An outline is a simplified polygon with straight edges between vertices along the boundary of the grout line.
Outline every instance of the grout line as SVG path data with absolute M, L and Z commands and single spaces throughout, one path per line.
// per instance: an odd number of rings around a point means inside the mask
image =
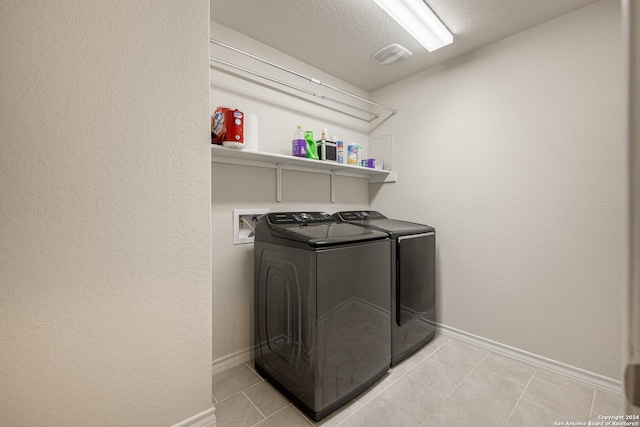
M 481 363 L 489 356 L 489 353 L 483 357 L 474 367 L 463 379 L 447 396 L 446 400 L 445 401 L 449 399 L 455 392 L 455 391 L 459 389 L 466 380 L 466 379 L 472 375 L 472 373 L 476 371 Z
M 244 392 L 246 389 L 241 392 L 242 394 L 251 404 L 259 413 L 263 418 L 264 419 L 260 421 L 262 421 L 267 418 L 262 412 L 252 401 Z
M 424 380 L 417 376 L 410 375 L 413 370 L 413 369 L 406 373 L 406 375 L 413 379 L 419 382 L 425 386 L 430 387 L 440 392 L 444 395 L 445 393 L 440 388 L 436 388 L 435 386 L 425 383 Z M 439 365 L 444 368 L 447 368 L 455 370 L 460 372 L 464 372 L 456 368 L 452 368 L 449 366 L 443 364 L 435 360 L 430 360 L 430 362 Z M 449 395 L 447 394 L 444 399 L 445 401 L 448 399 Z
M 389 382 L 389 384 L 377 393 L 371 397 L 372 398 L 365 403 L 363 403 L 358 401 L 356 397 L 354 400 L 356 400 L 363 407 L 369 404 L 370 403 L 377 397 L 394 384 L 394 382 Z M 362 394 L 359 396 L 363 396 L 368 393 L 366 392 Z M 377 384 L 372 387 L 373 388 L 375 387 L 380 384 Z
M 306 422 L 313 426 L 315 426 L 315 424 L 311 421 L 309 420 L 307 416 L 303 413 L 292 403 L 291 403 L 287 406 L 291 406 L 297 413 L 301 415 Z
M 403 378 L 407 376 L 410 371 L 414 369 L 417 365 L 415 363 L 408 360 L 404 361 L 400 364 L 409 363 L 414 366 L 411 366 L 407 369 L 394 381 L 392 381 L 392 385 L 398 382 Z M 390 369 L 390 373 L 394 369 L 398 369 L 397 365 L 396 367 Z
M 444 335 L 439 335 L 438 337 L 434 338 L 431 342 L 427 343 L 425 347 L 422 348 L 427 348 L 433 341 L 442 337 L 446 338 L 445 339 L 443 343 L 437 346 L 433 346 L 433 351 L 428 355 L 420 361 L 423 361 L 432 356 L 434 353 L 442 348 L 451 341 L 451 338 Z M 408 359 L 412 358 L 410 356 Z M 423 349 L 419 350 L 420 351 Z
M 239 391 L 221 400 L 219 400 L 215 403 L 218 404 L 219 404 L 228 400 L 234 397 L 235 397 L 240 394 L 244 392 L 243 391 Z
M 499 373 L 478 366 L 478 369 L 485 372 L 499 377 L 503 379 L 509 380 L 509 381 L 519 385 L 523 385 L 526 387 L 533 376 L 535 372 L 536 368 L 534 368 L 534 373 L 532 373 L 529 379 L 524 383 L 518 380 L 512 379 L 514 378 L 507 377 Z
M 600 389 L 609 393 L 620 395 L 622 388 L 620 381 L 555 360 L 498 342 L 482 337 L 439 323 L 437 323 L 442 334 L 446 335 L 459 340 L 476 345 L 522 362 L 534 365 L 538 367 L 569 378 L 574 381 L 586 384 L 586 385 Z
M 480 368 L 481 363 L 490 356 L 492 352 L 489 351 L 482 359 L 472 370 L 460 383 L 447 397 L 445 401 L 449 399 L 459 388 L 464 387 L 464 382 L 465 382 L 467 378 L 471 376 L 475 371 L 479 370 L 487 372 L 492 374 L 491 372 L 484 369 Z M 529 380 L 527 384 L 524 388 L 520 395 L 519 399 L 513 407 L 509 415 L 505 421 L 504 427 L 509 420 L 515 409 L 517 405 L 520 401 L 530 383 L 533 379 L 535 374 L 535 370 Z M 502 407 L 507 408 L 507 407 L 493 399 L 489 399 L 494 403 Z M 505 377 L 502 377 L 518 385 L 522 385 L 522 384 Z M 476 394 L 483 395 L 467 387 L 464 388 Z M 434 414 L 432 413 L 425 422 Z
M 446 342 L 435 349 L 428 355 L 420 361 L 421 362 L 416 363 L 416 366 L 428 359 L 430 359 L 435 362 L 437 362 L 436 361 L 432 359 L 432 356 L 436 354 L 437 352 L 442 350 L 445 346 L 446 345 L 452 341 L 450 338 Z
M 573 391 L 565 387 L 558 385 L 535 376 L 534 372 L 534 378 L 543 383 L 547 384 L 546 389 L 550 387 L 556 387 L 560 389 L 566 393 L 570 393 L 574 395 L 582 397 L 586 397 L 587 396 Z M 563 416 L 564 417 L 572 419 L 575 417 L 571 416 L 566 415 L 568 414 L 561 413 L 556 409 L 551 408 L 547 406 L 541 402 L 527 399 L 523 399 L 531 403 Z M 593 404 L 593 397 L 592 398 L 592 406 Z M 595 395 L 595 388 L 594 390 L 594 397 Z M 537 368 L 536 372 L 537 374 L 538 370 Z
M 349 402 L 349 407 L 354 407 L 356 408 L 352 414 L 345 418 L 345 421 L 357 412 L 362 409 L 365 405 L 359 402 L 354 398 L 354 400 L 353 398 L 350 404 Z
M 510 355 L 498 353 L 484 348 L 474 343 L 463 342 L 486 351 L 487 353 L 460 382 L 451 392 L 446 395 L 443 403 L 450 399 L 455 392 L 460 389 L 468 378 L 477 371 L 483 371 L 500 377 L 520 385 L 524 385 L 522 383 L 486 369 L 481 368 L 481 364 L 489 357 L 493 354 L 497 354 L 508 359 L 524 363 L 525 365 L 532 366 L 534 370 L 523 389 L 519 397 L 508 416 L 503 427 L 505 427 L 514 414 L 516 409 L 522 400 L 530 401 L 523 397 L 534 378 L 541 381 L 549 386 L 554 386 L 573 394 L 585 396 L 568 388 L 537 377 L 537 374 L 541 372 L 543 368 L 537 367 Z M 442 363 L 432 359 L 432 356 L 449 344 L 455 341 L 452 337 L 443 336 L 448 339 L 435 349 L 427 356 L 417 363 L 407 359 L 405 362 L 410 362 L 413 366 L 405 371 L 393 382 L 390 381 L 385 387 L 381 389 L 365 403 L 360 402 L 355 397 L 348 405 L 357 407 L 353 413 L 348 417 L 340 422 L 345 426 L 351 426 L 348 420 L 372 402 L 391 386 L 407 376 L 420 381 L 419 379 L 410 375 L 411 371 L 422 362 L 428 359 L 438 364 Z M 290 402 L 285 406 L 267 417 L 264 414 L 245 393 L 245 391 L 261 382 L 266 381 L 249 365 L 250 361 L 243 364 L 250 369 L 250 371 L 258 377 L 260 381 L 231 396 L 219 401 L 213 396 L 216 405 L 223 402 L 241 393 L 251 404 L 264 419 L 253 425 L 255 426 L 274 416 L 289 406 L 299 413 L 310 426 L 318 426 L 311 421 L 294 405 Z M 589 417 L 592 417 L 595 406 L 596 393 L 599 388 L 573 379 L 565 375 L 557 374 L 561 377 L 564 377 L 570 381 L 593 389 Z M 557 413 L 555 410 L 548 408 L 537 402 L 531 402 L 538 406 L 552 412 Z M 424 422 L 431 418 L 436 411 L 434 410 Z
M 250 362 L 245 362 L 244 365 L 245 366 L 253 373 L 257 376 L 262 380 L 264 381 L 264 378 L 259 374 L 255 368 L 251 363 L 253 361 L 248 361 Z
M 284 407 L 270 415 L 271 416 L 264 418 L 266 419 L 261 420 L 258 422 L 252 425 L 252 427 L 256 426 L 257 425 L 274 416 L 285 409 L 289 406 L 292 406 L 291 403 Z
M 521 393 L 516 403 L 512 409 L 510 413 L 505 422 L 504 427 L 506 427 L 514 412 L 518 405 L 522 399 L 527 389 L 533 380 L 538 369 L 536 368 L 530 378 L 525 387 Z
M 570 388 L 545 380 L 541 378 L 537 377 L 536 379 L 552 386 L 554 386 L 572 394 L 585 397 L 586 395 L 587 394 L 583 394 L 570 389 Z M 590 388 L 594 389 L 595 392 L 596 388 L 593 386 L 588 385 L 580 383 L 577 383 L 577 384 Z M 539 370 L 536 370 L 536 374 L 537 372 Z
M 348 426 L 352 426 L 351 425 L 348 421 L 351 417 L 355 416 L 364 406 L 360 407 L 362 408 L 359 408 L 352 414 L 343 420 L 340 424 L 345 423 L 347 423 Z
M 345 410 L 352 407 L 356 408 L 353 412 L 353 413 L 348 416 L 341 421 L 341 422 L 337 424 L 340 425 L 347 422 L 346 426 L 350 426 L 352 425 L 346 421 L 353 416 L 366 406 L 358 402 L 354 397 L 349 404 L 344 406 L 340 410 L 340 411 Z M 317 426 L 315 423 L 312 425 Z

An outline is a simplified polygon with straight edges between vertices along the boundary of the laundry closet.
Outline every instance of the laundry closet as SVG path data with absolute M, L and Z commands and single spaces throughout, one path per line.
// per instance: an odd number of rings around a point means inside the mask
M 220 43 L 210 43 L 210 99 L 212 111 L 219 106 L 238 108 L 257 117 L 260 158 L 225 152 L 224 147 L 212 147 L 213 335 L 214 374 L 249 359 L 252 324 L 253 254 L 251 245 L 233 245 L 232 210 L 241 208 L 277 211 L 379 211 L 388 216 L 433 226 L 439 232 L 436 254 L 438 323 L 444 333 L 473 340 L 570 367 L 567 372 L 587 371 L 615 388 L 620 364 L 609 355 L 620 352 L 619 336 L 606 332 L 620 329 L 619 316 L 598 316 L 593 313 L 616 312 L 622 303 L 619 285 L 623 279 L 623 170 L 624 154 L 619 116 L 622 88 L 617 77 L 620 67 L 619 5 L 613 1 L 598 1 L 402 78 L 367 90 L 337 77 L 349 63 L 315 67 L 218 21 L 212 6 L 211 38 Z M 372 140 L 388 142 L 390 171 L 380 176 L 310 168 L 285 162 L 280 156 L 290 156 L 292 134 L 298 125 L 319 137 L 323 128 L 343 141 L 361 144 L 367 158 Z M 313 79 L 307 80 L 227 48 L 221 42 Z M 388 108 L 382 108 L 315 84 L 316 79 Z M 332 97 L 373 114 L 321 99 L 318 94 Z M 303 92 L 259 76 L 260 74 L 302 88 Z M 371 60 L 371 67 L 385 67 Z
M 0 180 L 0 367 L 0 425 L 225 427 L 225 413 L 248 417 L 247 426 L 302 414 L 256 374 L 250 361 L 254 327 L 254 221 L 265 211 L 307 213 L 370 212 L 435 228 L 436 337 L 419 358 L 402 360 L 372 388 L 376 394 L 354 400 L 343 425 L 371 425 L 370 419 L 393 424 L 465 425 L 451 420 L 470 407 L 476 426 L 487 413 L 486 425 L 526 425 L 532 407 L 547 409 L 546 423 L 617 414 L 625 386 L 638 378 L 632 339 L 637 295 L 627 284 L 637 277 L 636 212 L 638 194 L 627 172 L 638 174 L 629 149 L 637 145 L 638 6 L 635 0 L 505 0 L 425 1 L 453 34 L 452 43 L 429 53 L 372 1 L 226 0 L 178 2 L 35 2 L 8 0 L 2 3 L 0 21 L 2 38 Z M 382 159 L 385 164 L 343 165 L 292 157 L 292 139 L 299 126 L 319 140 L 361 147 L 361 160 Z M 249 117 L 247 134 L 258 150 L 211 146 L 210 118 L 219 106 Z M 209 41 L 212 39 L 313 79 L 307 80 Z M 574 414 L 550 406 L 564 404 L 572 395 Z M 267 394 L 277 406 L 268 412 L 259 401 Z M 423 311 L 423 304 L 407 305 L 404 314 Z M 300 346 L 282 341 L 297 356 Z

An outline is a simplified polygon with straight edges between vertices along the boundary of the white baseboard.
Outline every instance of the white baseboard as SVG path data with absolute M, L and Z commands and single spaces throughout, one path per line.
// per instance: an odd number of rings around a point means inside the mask
M 212 407 L 193 416 L 178 423 L 173 425 L 172 427 L 216 427 L 217 423 L 215 413 L 215 407 Z
M 251 349 L 247 348 L 242 350 L 235 352 L 217 359 L 212 362 L 212 374 L 214 375 L 232 368 L 238 366 L 251 360 Z
M 620 394 L 622 389 L 621 381 L 617 380 L 579 368 L 551 359 L 497 342 L 448 326 L 437 323 L 437 330 L 444 335 L 474 344 L 487 349 L 522 361 L 563 375 L 575 380 L 604 390 L 616 394 Z
M 620 394 L 622 389 L 621 381 L 617 380 L 532 353 L 494 341 L 442 324 L 436 323 L 437 331 L 444 335 L 474 344 L 487 349 L 560 374 L 575 380 L 611 393 Z M 247 362 L 251 360 L 251 352 L 249 347 L 213 361 L 212 371 L 214 375 Z

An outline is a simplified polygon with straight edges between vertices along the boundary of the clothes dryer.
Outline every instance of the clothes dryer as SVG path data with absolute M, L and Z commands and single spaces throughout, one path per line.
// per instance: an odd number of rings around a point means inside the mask
M 255 228 L 254 267 L 255 295 L 253 358 L 256 370 L 316 422 L 360 394 L 388 371 L 390 364 L 390 264 L 390 248 L 388 234 L 379 231 L 341 222 L 324 212 L 285 212 L 267 214 L 261 217 Z
M 391 285 L 391 308 L 392 314 L 391 337 L 391 366 L 395 365 L 416 352 L 432 339 L 435 334 L 436 299 L 435 286 L 436 265 L 435 248 L 436 238 L 435 229 L 431 226 L 388 218 L 377 211 L 349 211 L 333 214 L 336 219 L 358 225 L 365 228 L 385 232 L 390 238 L 390 247 Z

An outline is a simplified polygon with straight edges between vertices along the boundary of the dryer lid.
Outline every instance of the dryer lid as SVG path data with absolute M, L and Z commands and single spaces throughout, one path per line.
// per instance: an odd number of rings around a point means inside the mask
M 351 211 L 347 212 L 339 212 L 333 216 L 341 219 L 341 220 L 388 233 L 391 235 L 400 235 L 420 233 L 431 232 L 435 232 L 434 228 L 430 226 L 401 220 L 390 219 L 376 211 Z

